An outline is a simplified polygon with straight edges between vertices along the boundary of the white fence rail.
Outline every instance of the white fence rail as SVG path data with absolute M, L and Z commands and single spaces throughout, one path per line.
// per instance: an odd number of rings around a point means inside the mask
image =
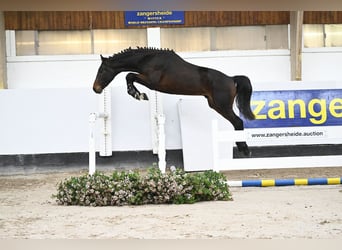
M 223 130 L 219 131 L 217 120 L 212 120 L 212 131 L 213 167 L 212 169 L 216 171 L 229 170 L 254 169 L 290 168 L 322 167 L 341 167 L 342 155 L 324 156 L 306 156 L 284 157 L 252 158 L 233 158 L 233 148 L 236 141 L 245 141 L 249 142 L 249 138 L 246 131 Z M 229 147 L 227 152 L 226 150 L 223 157 L 221 157 L 219 144 L 224 142 L 224 147 Z

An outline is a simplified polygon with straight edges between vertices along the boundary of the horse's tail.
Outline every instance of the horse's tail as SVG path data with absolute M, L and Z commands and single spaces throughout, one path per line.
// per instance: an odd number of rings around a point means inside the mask
M 235 84 L 236 82 L 237 90 L 236 102 L 239 110 L 243 115 L 247 119 L 251 120 L 255 119 L 255 116 L 252 111 L 250 107 L 250 103 L 252 92 L 252 86 L 250 81 L 248 77 L 244 76 L 240 75 L 242 76 L 235 76 L 233 77 Z

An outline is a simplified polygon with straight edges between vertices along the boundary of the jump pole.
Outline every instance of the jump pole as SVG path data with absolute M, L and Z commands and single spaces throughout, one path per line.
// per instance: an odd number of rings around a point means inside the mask
M 95 113 L 91 113 L 89 116 L 89 175 L 93 175 L 95 173 L 96 169 L 96 155 L 95 142 L 94 129 L 97 116 Z
M 153 154 L 158 154 L 158 166 L 161 172 L 165 174 L 166 166 L 166 156 L 165 133 L 165 116 L 163 110 L 162 96 L 156 91 L 150 91 L 150 110 L 151 122 L 152 148 Z M 161 48 L 160 33 L 160 27 L 147 28 L 147 38 L 149 47 L 157 48 Z
M 99 97 L 99 113 L 91 113 L 89 116 L 89 175 L 93 175 L 96 170 L 96 153 L 95 132 L 95 126 L 96 120 L 100 118 L 101 120 L 102 133 L 101 134 L 101 147 L 99 152 L 100 156 L 112 156 L 112 152 L 111 121 L 111 89 L 107 87 Z
M 286 186 L 292 186 L 313 185 L 337 185 L 342 184 L 342 177 L 338 177 L 334 178 L 305 178 L 283 179 L 271 179 L 253 180 L 231 181 L 227 181 L 227 185 L 230 187 L 265 187 Z

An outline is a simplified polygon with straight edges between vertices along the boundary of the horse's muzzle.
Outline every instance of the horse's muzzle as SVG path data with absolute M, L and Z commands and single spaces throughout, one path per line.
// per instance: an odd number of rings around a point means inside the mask
M 102 93 L 103 90 L 100 84 L 96 82 L 95 82 L 93 86 L 93 88 L 94 92 L 98 94 Z

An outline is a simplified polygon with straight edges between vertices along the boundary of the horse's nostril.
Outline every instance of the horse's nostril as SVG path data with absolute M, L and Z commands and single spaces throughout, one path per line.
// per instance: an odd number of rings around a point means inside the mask
M 94 92 L 98 93 L 99 95 L 102 91 L 101 85 L 100 87 L 98 84 L 94 84 L 93 88 Z

